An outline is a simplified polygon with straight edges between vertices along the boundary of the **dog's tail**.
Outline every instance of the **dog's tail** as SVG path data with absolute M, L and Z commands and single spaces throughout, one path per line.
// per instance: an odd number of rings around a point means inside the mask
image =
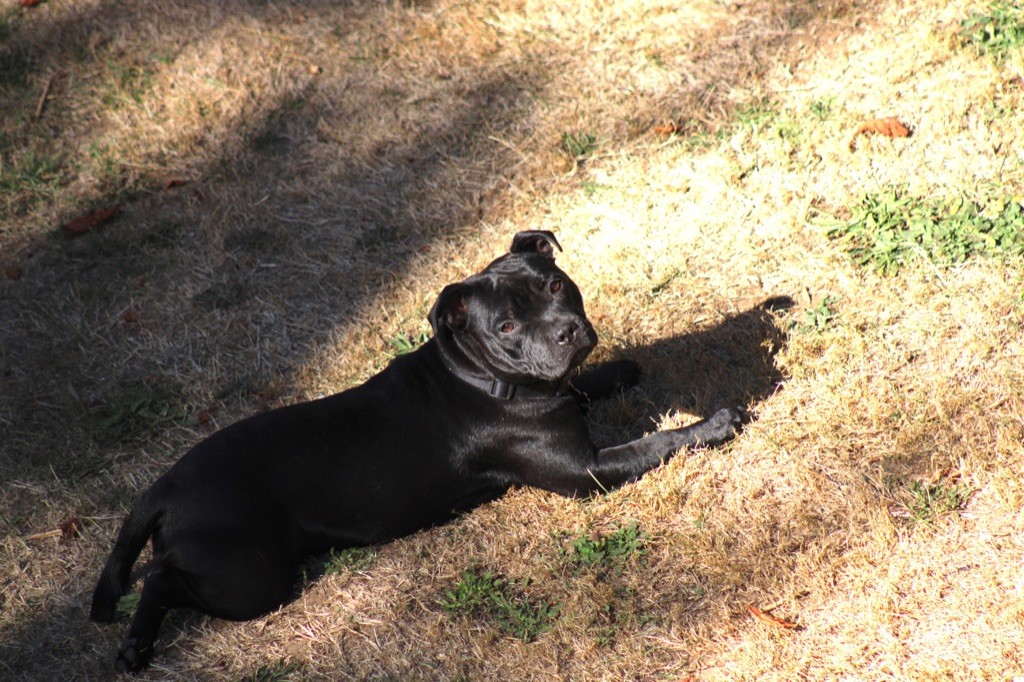
M 115 621 L 118 601 L 128 588 L 132 566 L 148 540 L 153 535 L 163 515 L 163 505 L 157 503 L 154 486 L 138 502 L 129 514 L 121 527 L 114 547 L 103 570 L 93 595 L 89 619 L 99 622 L 110 622 Z

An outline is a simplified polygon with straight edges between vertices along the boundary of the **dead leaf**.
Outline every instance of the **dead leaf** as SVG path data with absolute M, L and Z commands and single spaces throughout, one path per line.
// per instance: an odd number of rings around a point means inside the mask
M 33 7 L 39 4 L 43 0 L 20 0 L 19 4 L 23 7 L 28 8 Z
M 84 524 L 80 518 L 74 516 L 70 516 L 60 525 L 61 537 L 62 541 L 68 541 L 77 537 L 80 535 Z
M 780 627 L 788 629 L 791 629 L 799 627 L 798 623 L 787 621 L 771 615 L 764 612 L 751 604 L 748 604 L 747 607 L 751 614 L 761 621 Z
M 127 308 L 122 314 L 122 320 L 126 323 L 133 323 L 139 321 L 139 313 L 133 308 Z
M 63 226 L 64 231 L 71 236 L 75 236 L 83 234 L 100 226 L 107 222 L 116 214 L 120 207 L 119 204 L 107 209 L 100 209 L 74 219 Z
M 906 138 L 911 136 L 911 130 L 895 117 L 888 117 L 884 118 L 878 118 L 869 120 L 861 124 L 855 131 L 851 137 L 849 144 L 850 151 L 854 151 L 856 139 L 861 135 L 872 135 L 877 134 L 892 138 Z
M 185 185 L 188 181 L 184 179 L 178 178 L 172 178 L 165 181 L 164 186 L 164 191 L 168 190 Z
M 680 132 L 680 127 L 674 122 L 671 121 L 664 124 L 654 126 L 653 131 L 659 135 L 668 136 Z
M 12 280 L 17 280 L 21 278 L 22 274 L 22 269 L 17 265 L 11 264 L 4 267 L 4 274 L 7 279 Z
M 212 414 L 207 410 L 202 410 L 197 416 L 197 420 L 199 425 L 205 425 L 209 423 L 212 419 Z

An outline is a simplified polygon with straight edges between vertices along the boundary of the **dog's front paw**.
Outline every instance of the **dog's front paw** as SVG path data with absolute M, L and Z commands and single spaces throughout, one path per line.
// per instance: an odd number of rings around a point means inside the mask
M 744 420 L 744 413 L 738 408 L 730 407 L 720 409 L 707 420 L 707 423 L 711 428 L 716 437 L 715 440 L 721 444 L 735 437 L 739 432 Z
M 571 380 L 570 389 L 583 404 L 607 398 L 626 390 L 638 384 L 641 376 L 641 369 L 639 364 L 631 360 L 620 360 L 603 363 L 585 372 Z
M 623 360 L 611 361 L 602 366 L 602 369 L 607 372 L 611 382 L 617 390 L 623 391 L 634 386 L 638 385 L 642 374 L 641 366 L 636 361 L 625 359 Z

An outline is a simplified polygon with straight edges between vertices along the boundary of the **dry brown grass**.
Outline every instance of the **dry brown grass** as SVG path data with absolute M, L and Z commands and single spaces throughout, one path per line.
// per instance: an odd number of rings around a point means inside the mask
M 732 446 L 676 458 L 636 484 L 589 502 L 520 489 L 454 523 L 381 547 L 368 567 L 312 578 L 298 599 L 270 616 L 242 625 L 182 614 L 167 624 L 149 679 L 233 679 L 275 673 L 295 679 L 1010 679 L 1024 674 L 1024 486 L 1024 347 L 1021 261 L 978 258 L 953 268 L 921 263 L 888 278 L 855 266 L 816 221 L 821 212 L 840 213 L 867 193 L 900 186 L 915 196 L 1024 197 L 1019 131 L 1024 129 L 1020 51 L 1001 63 L 958 45 L 958 22 L 979 5 L 922 0 L 868 5 L 854 2 L 439 2 L 169 3 L 71 0 L 0 10 L 0 267 L 0 579 L 0 676 L 21 679 L 105 679 L 124 626 L 98 627 L 86 621 L 88 596 L 124 510 L 184 449 L 214 429 L 259 409 L 342 389 L 386 363 L 392 338 L 426 331 L 425 314 L 442 285 L 470 274 L 501 252 L 516 229 L 552 229 L 566 248 L 559 262 L 579 283 L 604 340 L 597 357 L 635 356 L 647 370 L 642 387 L 594 411 L 593 430 L 605 443 L 683 422 L 722 404 L 743 402 L 756 418 Z M 500 631 L 491 619 L 447 614 L 438 602 L 469 566 L 488 567 L 561 606 L 555 626 L 528 645 Z M 648 552 L 617 567 L 575 570 L 564 555 L 574 536 L 610 532 L 634 521 L 649 535 Z M 909 520 L 922 484 L 969 492 L 965 505 L 948 513 Z M 915 131 L 910 139 L 861 138 L 851 153 L 849 135 L 866 119 L 893 115 Z M 116 220 L 80 238 L 66 239 L 58 228 L 73 217 L 118 203 Z M 561 149 L 562 133 L 595 135 L 597 148 L 580 165 Z M 87 522 L 78 537 L 31 539 L 71 517 Z M 749 603 L 800 626 L 785 630 L 750 616 Z M 807 315 L 830 298 L 836 317 L 819 329 Z M 777 296 L 796 302 L 789 311 L 764 304 Z M 680 132 L 669 138 L 652 129 L 671 122 Z

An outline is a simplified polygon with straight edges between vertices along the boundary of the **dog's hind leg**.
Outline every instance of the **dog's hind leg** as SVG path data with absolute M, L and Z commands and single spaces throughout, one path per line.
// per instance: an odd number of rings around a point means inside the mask
M 159 523 L 161 512 L 154 502 L 154 495 L 150 493 L 140 501 L 127 517 L 120 530 L 114 547 L 108 559 L 94 592 L 91 605 L 90 618 L 98 622 L 113 622 L 116 617 L 116 608 L 118 601 L 127 589 L 132 566 Z
M 185 596 L 182 586 L 173 574 L 173 569 L 159 568 L 146 577 L 135 614 L 127 636 L 122 643 L 116 661 L 116 667 L 122 672 L 138 672 L 147 665 L 153 653 L 154 643 L 161 624 L 170 609 L 185 605 Z

